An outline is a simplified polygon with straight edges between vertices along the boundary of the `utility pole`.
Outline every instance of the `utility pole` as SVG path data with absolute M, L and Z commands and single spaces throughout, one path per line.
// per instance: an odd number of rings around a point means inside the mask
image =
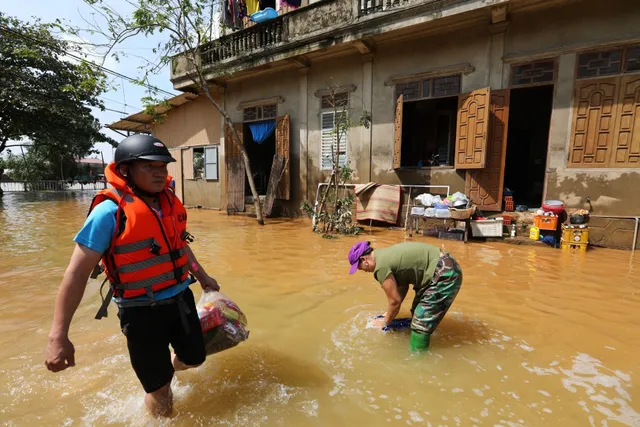
M 101 156 L 103 172 L 104 172 L 105 168 L 105 166 L 103 153 L 101 150 Z M 103 183 L 103 188 L 105 189 L 107 188 L 106 177 L 106 173 L 105 175 L 105 181 Z

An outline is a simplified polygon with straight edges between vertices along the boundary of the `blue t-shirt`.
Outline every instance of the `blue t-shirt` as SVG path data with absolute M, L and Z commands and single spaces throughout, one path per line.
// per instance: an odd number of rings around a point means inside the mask
M 105 200 L 94 208 L 87 218 L 83 227 L 74 238 L 74 242 L 87 247 L 102 254 L 110 247 L 112 238 L 114 234 L 116 226 L 116 220 L 117 206 L 112 200 Z M 178 294 L 187 288 L 191 281 L 188 277 L 185 281 L 178 285 L 161 290 L 155 293 L 155 299 L 165 299 L 170 298 Z M 134 298 L 134 300 L 145 300 L 149 298 L 146 295 Z

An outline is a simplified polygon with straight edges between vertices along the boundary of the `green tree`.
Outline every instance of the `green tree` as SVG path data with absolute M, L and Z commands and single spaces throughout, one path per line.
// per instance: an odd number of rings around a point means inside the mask
M 31 181 L 49 179 L 55 179 L 51 171 L 54 166 L 51 160 L 46 157 L 43 152 L 32 150 L 26 151 L 23 155 L 15 154 L 9 149 L 7 149 L 7 155 L 6 159 L 2 160 L 8 176 L 13 180 L 22 181 Z
M 201 56 L 215 48 L 217 42 L 211 39 L 212 30 L 215 24 L 212 10 L 220 0 L 140 0 L 126 2 L 134 8 L 132 13 L 126 15 L 120 12 L 120 8 L 109 4 L 102 0 L 84 0 L 95 9 L 95 17 L 86 20 L 91 27 L 87 29 L 91 34 L 105 37 L 105 44 L 96 44 L 96 48 L 105 48 L 105 55 L 113 55 L 116 59 L 127 54 L 117 50 L 121 43 L 134 37 L 145 37 L 161 33 L 166 35 L 166 40 L 158 44 L 154 51 L 157 56 L 153 61 L 147 59 L 143 67 L 144 75 L 140 83 L 148 83 L 148 76 L 164 70 L 167 65 L 174 66 L 178 63 L 173 57 L 178 57 L 187 63 L 186 71 L 195 88 L 209 100 L 220 113 L 231 130 L 234 142 L 240 151 L 245 167 L 246 174 L 253 198 L 258 222 L 264 224 L 261 204 L 254 181 L 249 159 L 243 143 L 235 129 L 229 115 L 215 99 L 210 90 L 210 83 L 206 77 L 206 71 Z M 154 112 L 152 104 L 160 101 L 151 96 L 142 100 L 147 106 L 147 112 Z M 71 29 L 74 36 L 83 33 L 82 29 Z M 97 19 L 105 19 L 104 24 L 94 24 Z
M 58 153 L 58 157 L 72 155 L 79 157 L 90 152 L 95 143 L 106 142 L 116 146 L 115 141 L 100 132 L 100 122 L 92 115 L 91 107 L 105 108 L 99 97 L 107 88 L 107 78 L 91 64 L 85 61 L 70 62 L 65 56 L 70 51 L 80 55 L 79 47 L 54 36 L 55 25 L 39 22 L 24 22 L 0 13 L 0 155 L 11 141 L 32 140 L 32 149 L 47 148 L 43 153 Z
M 87 151 L 80 144 L 68 143 L 66 144 L 42 144 L 38 146 L 17 144 L 9 144 L 5 152 L 5 158 L 0 160 L 0 169 L 4 169 L 9 178 L 20 181 L 53 180 L 66 180 L 78 176 L 89 176 L 89 165 L 79 164 L 76 160 L 92 153 L 97 153 L 96 149 Z

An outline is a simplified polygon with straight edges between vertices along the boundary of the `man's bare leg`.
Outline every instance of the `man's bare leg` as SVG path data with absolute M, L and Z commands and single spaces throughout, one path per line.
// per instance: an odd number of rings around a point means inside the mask
M 145 403 L 152 416 L 157 417 L 169 417 L 173 410 L 173 397 L 171 387 L 171 381 L 158 390 L 151 393 L 146 394 L 145 399 Z
M 187 365 L 180 361 L 178 357 L 174 353 L 172 363 L 173 361 L 173 366 L 175 371 L 181 371 L 198 367 L 199 365 Z

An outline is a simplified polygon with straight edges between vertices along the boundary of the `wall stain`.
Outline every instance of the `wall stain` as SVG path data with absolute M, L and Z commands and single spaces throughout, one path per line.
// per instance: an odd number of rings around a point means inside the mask
M 623 216 L 628 215 L 640 215 L 640 197 L 631 197 L 632 193 L 640 187 L 640 172 L 619 172 L 613 171 L 571 173 L 569 169 L 563 172 L 557 172 L 548 174 L 547 199 L 556 199 L 564 201 L 567 208 L 590 208 L 585 197 L 590 197 L 593 208 L 592 214 Z

